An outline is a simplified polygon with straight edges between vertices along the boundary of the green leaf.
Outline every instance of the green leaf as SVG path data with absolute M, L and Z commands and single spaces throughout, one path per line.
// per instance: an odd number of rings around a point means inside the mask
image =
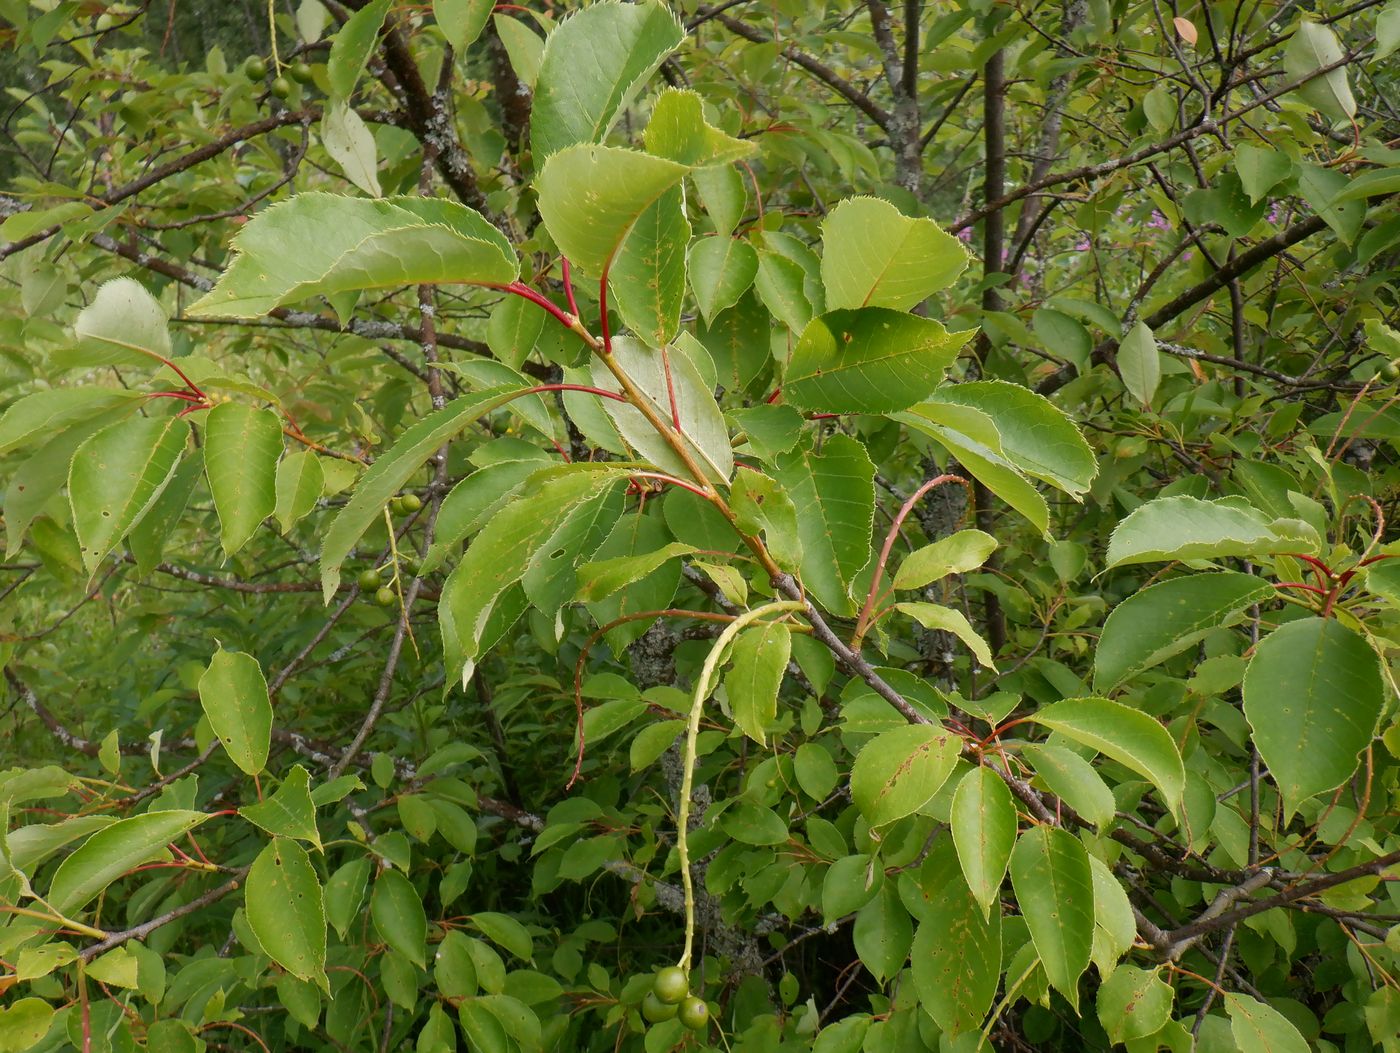
M 326 886 L 324 896 L 327 918 L 343 940 L 357 919 L 363 902 L 370 869 L 369 859 L 361 857 L 343 864 L 331 877 Z
M 912 976 L 920 1005 L 949 1037 L 978 1030 L 995 998 L 1002 968 L 1001 909 L 996 903 L 988 914 L 960 880 L 946 880 L 930 891 L 930 901 L 914 938 L 911 956 Z
M 951 831 L 964 877 L 985 918 L 990 919 L 992 906 L 997 903 L 1017 834 L 1017 814 L 1014 801 L 1004 780 L 987 766 L 979 765 L 962 778 L 953 797 L 950 815 Z
M 1160 82 L 1142 97 L 1142 107 L 1145 115 L 1154 130 L 1164 134 L 1172 130 L 1175 125 L 1178 114 L 1177 104 L 1168 82 Z
M 1107 692 L 1135 676 L 1194 645 L 1217 628 L 1236 622 L 1253 605 L 1265 602 L 1275 595 L 1271 585 L 1256 576 L 1233 572 L 1187 576 L 1162 582 L 1132 594 L 1110 613 L 1100 635 L 1094 658 L 1095 688 Z
M 705 115 L 701 96 L 689 89 L 667 88 L 657 97 L 644 137 L 644 144 L 648 153 L 696 168 L 730 164 L 756 153 L 754 145 L 749 141 L 732 137 L 710 124 Z
M 1242 1053 L 1307 1053 L 1312 1048 L 1289 1019 L 1269 1005 L 1248 996 L 1226 992 L 1223 997 L 1232 1035 Z
M 1058 797 L 1101 831 L 1105 831 L 1115 818 L 1116 804 L 1113 792 L 1092 765 L 1077 753 L 1065 747 L 1050 744 L 1030 745 L 1021 746 L 1021 753 L 1031 765 L 1038 778 Z
M 1094 856 L 1089 856 L 1093 879 L 1095 928 L 1095 960 L 1102 976 L 1108 976 L 1112 965 L 1133 947 L 1137 933 L 1135 916 L 1126 892 L 1106 863 Z
M 805 588 L 830 612 L 839 616 L 856 613 L 850 596 L 854 581 L 870 561 L 875 502 L 874 487 L 875 467 L 863 443 L 847 435 L 837 432 L 826 439 L 819 452 L 803 447 L 777 459 L 771 472 L 802 512 L 797 518 L 797 530 L 802 549 L 800 574 Z
M 1003 449 L 999 430 L 989 415 L 980 409 L 944 402 L 927 402 L 908 413 L 899 414 L 896 419 L 928 435 L 949 451 L 965 470 L 1027 519 L 1048 539 L 1049 535 L 1049 510 L 1045 500 Z
M 128 547 L 136 562 L 138 576 L 146 576 L 161 561 L 166 541 L 176 530 L 196 485 L 203 474 L 203 451 L 194 451 L 183 458 L 161 494 L 156 500 L 128 531 Z
M 762 404 L 730 411 L 729 415 L 736 425 L 742 432 L 752 452 L 761 459 L 770 462 L 793 448 L 801 436 L 805 423 L 800 413 L 791 406 Z
M 763 536 L 768 549 L 780 566 L 792 571 L 797 569 L 803 557 L 799 520 L 794 502 L 784 487 L 763 472 L 746 470 L 737 473 L 730 496 L 737 527 L 746 534 Z
M 1170 734 L 1157 720 L 1140 711 L 1110 700 L 1101 698 L 1075 698 L 1055 702 L 1031 714 L 1030 719 L 1075 741 L 1091 747 L 1140 774 L 1158 788 L 1173 814 L 1180 816 L 1185 783 L 1185 774 L 1180 754 Z
M 18 467 L 11 478 L 5 496 L 6 558 L 11 558 L 20 551 L 23 539 L 30 524 L 43 510 L 53 496 L 61 489 L 74 458 L 75 452 L 87 439 L 125 416 L 129 412 L 126 406 L 118 406 L 60 432 Z
M 896 610 L 915 619 L 926 629 L 952 633 L 966 645 L 981 666 L 995 671 L 994 658 L 987 643 L 971 625 L 963 613 L 950 607 L 926 602 L 904 602 L 895 605 Z
M 666 561 L 627 588 L 588 605 L 587 611 L 599 625 L 606 625 L 624 616 L 662 609 L 670 606 L 681 577 L 681 566 L 675 561 Z M 670 542 L 671 535 L 663 524 L 661 516 L 637 511 L 622 515 L 607 538 L 594 555 L 601 559 L 640 555 L 660 549 Z M 653 621 L 639 618 L 613 626 L 604 635 L 604 640 L 619 657 L 626 647 L 646 633 Z
M 1391 2 L 1378 14 L 1376 22 L 1376 48 L 1372 61 L 1378 63 L 1387 58 L 1400 47 L 1400 5 Z M 0 229 L 0 236 L 5 233 Z
M 773 317 L 797 334 L 801 332 L 813 321 L 814 309 L 806 294 L 806 275 L 799 263 L 769 248 L 759 248 L 758 253 L 758 268 L 755 275 L 754 290 Z
M 1088 854 L 1077 838 L 1061 828 L 1041 825 L 1024 832 L 1018 839 L 1009 864 L 1013 888 L 1049 981 L 1077 1010 L 1078 1004 L 1078 981 L 1089 963 L 1094 931 L 1094 887 Z
M 95 387 L 73 387 L 41 390 L 22 397 L 11 404 L 0 419 L 0 455 L 31 444 L 49 440 L 72 425 L 89 420 L 139 397 L 138 393 Z
M 143 863 L 169 858 L 166 845 L 207 820 L 209 816 L 198 811 L 167 810 L 145 813 L 115 822 L 93 834 L 77 849 L 60 863 L 53 876 L 46 899 L 51 909 L 68 916 L 83 908 L 109 885 Z
M 689 281 L 696 302 L 707 327 L 719 312 L 734 305 L 753 284 L 758 268 L 758 253 L 747 241 L 725 235 L 700 239 L 691 246 L 688 256 Z
M 915 551 L 904 559 L 894 577 L 893 587 L 901 590 L 918 589 L 949 575 L 964 573 L 979 568 L 998 546 L 996 539 L 982 531 L 975 529 L 962 530 Z
M 327 64 L 327 75 L 332 97 L 341 100 L 349 100 L 377 42 L 379 30 L 391 5 L 391 0 L 373 0 L 351 16 L 334 36 Z
M 909 725 L 880 734 L 865 745 L 857 756 L 851 772 L 851 797 L 871 826 L 883 826 L 918 810 L 936 794 L 955 766 L 962 745 L 957 736 L 936 725 Z
M 581 463 L 538 471 L 525 482 L 514 499 L 502 507 L 479 534 L 445 582 L 438 610 L 450 680 L 460 670 L 463 685 L 471 678 L 488 618 L 501 595 L 522 578 L 535 554 L 582 502 L 615 485 L 626 473 L 625 467 Z
M 220 521 L 222 546 L 229 556 L 241 549 L 258 527 L 276 509 L 276 486 L 277 462 L 283 447 L 281 423 L 273 412 L 229 401 L 214 407 L 206 419 L 204 452 L 206 473 Z
M 1341 61 L 1345 55 L 1337 38 L 1330 28 L 1301 18 L 1284 51 L 1284 71 L 1289 82 Z M 1332 120 L 1348 120 L 1356 115 L 1356 104 L 1349 85 L 1346 70 L 1343 66 L 1308 81 L 1296 89 L 1296 95 Z
M 1089 369 L 1093 343 L 1088 331 L 1082 323 L 1071 316 L 1050 308 L 1038 308 L 1032 314 L 1032 327 L 1035 335 L 1049 352 L 1070 362 L 1081 375 Z
M 1243 144 L 1234 147 L 1234 157 L 1236 171 L 1246 192 L 1254 203 L 1261 201 L 1273 188 L 1292 174 L 1294 166 L 1292 159 L 1285 153 L 1265 147 Z
M 941 323 L 881 307 L 868 307 L 854 310 L 836 310 L 814 319 L 806 326 L 788 361 L 783 383 L 783 399 L 800 409 L 842 413 L 877 413 L 905 409 L 929 397 L 973 331 L 948 332 Z
M 458 52 L 478 39 L 492 13 L 494 6 L 493 0 L 433 0 L 433 16 L 449 45 Z
M 376 932 L 390 947 L 422 968 L 426 967 L 426 950 L 427 921 L 421 897 L 407 878 L 396 870 L 386 869 L 376 878 L 371 898 L 370 911 Z
M 890 202 L 869 196 L 845 199 L 827 214 L 822 226 L 823 252 L 821 269 L 828 309 L 884 307 L 906 312 L 936 292 L 951 285 L 966 268 L 969 256 L 960 242 L 929 219 L 906 217 Z
M 612 264 L 609 274 L 609 284 L 618 310 L 629 329 L 652 347 L 661 347 L 677 335 L 686 286 L 686 252 L 691 233 L 680 186 L 674 186 L 659 196 L 638 217 Z
M 248 923 L 262 948 L 272 959 L 294 976 L 315 983 L 329 994 L 329 986 L 325 972 L 327 932 L 323 892 L 306 851 L 294 841 L 277 837 L 265 847 L 252 864 L 246 882 L 245 909 Z
M 363 120 L 347 102 L 331 99 L 325 108 L 320 127 L 322 145 L 350 182 L 371 197 L 378 198 L 383 195 L 378 176 L 378 150 L 373 134 Z
M 239 808 L 240 815 L 272 836 L 309 841 L 320 850 L 321 843 L 315 817 L 315 806 L 309 791 L 310 777 L 302 765 L 295 765 L 274 793 L 259 803 Z
M 13 242 L 23 240 L 51 226 L 56 226 L 77 218 L 92 215 L 93 208 L 84 202 L 67 201 L 52 207 L 16 212 L 7 217 L 0 225 L 0 241 Z
M 621 556 L 585 564 L 578 569 L 579 587 L 575 597 L 580 601 L 589 603 L 598 601 L 643 578 L 668 561 L 697 551 L 693 546 L 679 542 L 671 542 L 659 549 L 635 555 Z
M 491 310 L 486 337 L 491 353 L 502 362 L 514 369 L 519 369 L 539 341 L 547 316 L 538 306 L 519 296 L 507 295 Z
M 495 14 L 493 20 L 496 32 L 506 52 L 512 67 L 522 85 L 532 91 L 536 88 L 546 42 L 523 20 L 502 12 Z
M 1128 392 L 1145 406 L 1150 407 L 1161 377 L 1160 355 L 1152 330 L 1139 320 L 1128 332 L 1119 343 L 1116 360 L 1119 373 Z
M 440 1005 L 436 1004 L 430 1006 L 427 1018 L 419 1032 L 414 1047 L 415 1053 L 455 1053 L 458 1047 L 456 1029 Z M 489 12 L 492 6 L 489 2 L 486 6 Z
M 549 34 L 544 46 L 531 113 L 531 147 L 538 163 L 568 146 L 600 142 L 665 58 L 684 41 L 684 31 L 673 12 L 657 0 L 634 4 L 599 2 L 573 14 Z
M 320 556 L 323 594 L 326 603 L 339 587 L 341 566 L 357 541 L 369 526 L 381 518 L 386 504 L 440 447 L 478 418 L 498 408 L 519 394 L 519 389 L 491 388 L 456 400 L 417 422 L 402 435 L 391 448 L 379 456 L 356 487 L 353 496 L 332 522 L 326 532 Z
M 540 214 L 551 237 L 577 270 L 593 278 L 606 273 L 628 233 L 651 205 L 678 184 L 690 169 L 675 162 L 619 147 L 577 145 L 564 148 L 546 160 L 536 180 Z
M 612 359 L 632 381 L 659 418 L 671 425 L 677 417 L 688 454 L 718 482 L 727 482 L 735 469 L 728 428 L 713 394 L 690 359 L 675 346 L 656 351 L 631 338 L 614 338 Z M 603 400 L 604 409 L 626 442 L 654 466 L 688 481 L 690 474 L 684 463 L 635 405 L 610 399 Z M 595 385 L 605 390 L 621 393 L 622 387 L 616 377 L 602 366 L 594 366 Z
M 1400 190 L 1400 168 L 1392 166 L 1360 173 L 1346 182 L 1345 189 L 1335 195 L 1335 201 L 1347 201 L 1389 195 Z M 1373 326 L 1382 324 L 1378 320 L 1368 319 L 1364 324 L 1368 330 Z
M 118 947 L 104 954 L 89 964 L 86 970 L 88 976 L 104 984 L 132 989 L 137 987 L 138 960 L 126 947 Z
M 858 1053 L 863 1047 L 863 1042 L 871 1027 L 871 1017 L 867 1014 L 859 1014 L 846 1017 L 823 1027 L 812 1046 L 812 1053 Z
M 857 912 L 853 927 L 853 942 L 860 960 L 880 984 L 896 976 L 908 958 L 913 935 L 912 923 L 909 912 L 901 901 L 895 882 L 886 882 L 874 898 Z
M 264 676 L 256 659 L 243 652 L 227 651 L 219 647 L 198 683 L 201 704 L 215 734 L 237 766 L 249 775 L 257 775 L 265 767 L 269 750 L 273 713 Z
M 87 365 L 128 365 L 149 366 L 155 361 L 170 358 L 172 351 L 166 312 L 159 302 L 141 284 L 130 278 L 122 277 L 105 282 L 98 290 L 91 303 L 80 312 L 74 324 L 74 334 L 85 347 L 97 353 L 97 358 L 84 360 Z
M 981 411 L 994 422 L 1004 456 L 1022 471 L 1076 497 L 1087 492 L 1098 472 L 1098 458 L 1073 422 L 1049 400 L 1022 386 L 1002 381 L 977 381 L 946 385 L 932 395 L 933 402 L 961 405 Z
M 1317 212 L 1345 244 L 1352 245 L 1361 232 L 1367 213 L 1366 201 L 1344 196 L 1353 183 L 1343 173 L 1316 165 L 1303 163 L 1298 168 L 1298 192 L 1312 209 Z
M 1307 617 L 1282 625 L 1258 644 L 1243 681 L 1244 712 L 1252 729 L 1255 744 L 1283 798 L 1285 823 L 1303 801 L 1341 785 L 1356 770 L 1359 752 L 1372 742 L 1386 696 L 1379 660 L 1364 638 L 1333 619 Z
M 36 1046 L 48 1032 L 56 1011 L 40 997 L 26 997 L 16 1000 L 11 1004 L 0 1009 L 0 1053 L 22 1053 Z
M 578 570 L 580 563 L 594 555 L 605 542 L 621 516 L 624 501 L 615 488 L 607 488 L 582 500 L 553 534 L 530 556 L 522 581 L 525 596 L 538 611 L 551 620 L 556 619 L 562 607 L 576 596 L 579 589 Z
M 1106 562 L 1108 567 L 1149 562 L 1237 557 L 1283 552 L 1316 551 L 1316 539 L 1310 543 L 1296 533 L 1280 533 L 1287 524 L 1268 520 L 1263 513 L 1238 500 L 1208 501 L 1185 495 L 1154 499 L 1139 506 L 1118 524 L 1111 537 Z
M 282 533 L 287 534 L 297 522 L 313 510 L 322 493 L 324 485 L 324 474 L 317 456 L 309 450 L 287 454 L 277 464 L 275 474 L 275 515 Z
M 515 919 L 507 915 L 495 912 L 479 912 L 470 916 L 470 923 L 489 939 L 523 961 L 532 961 L 534 956 L 533 942 L 525 926 Z
M 518 278 L 518 261 L 513 248 L 497 228 L 475 211 L 446 199 L 413 197 L 369 199 L 308 191 L 259 211 L 232 240 L 236 256 L 210 292 L 186 309 L 191 316 L 246 318 L 262 316 L 276 307 L 317 296 L 332 297 L 355 290 L 394 288 L 421 283 L 507 284 Z
M 728 702 L 736 724 L 747 736 L 762 745 L 766 745 L 766 730 L 776 721 L 778 692 L 782 683 L 791 654 L 791 633 L 787 626 L 779 621 L 744 629 L 733 644 L 731 655 L 732 666 L 725 679 Z
M 1115 971 L 1101 986 L 1097 998 L 1097 1015 L 1112 1043 L 1123 1043 L 1145 1038 L 1156 1033 L 1168 1022 L 1175 995 L 1173 988 L 1161 979 L 1158 969 L 1147 970 L 1125 965 Z
M 90 574 L 159 497 L 173 475 L 188 438 L 190 428 L 184 419 L 172 416 L 163 418 L 140 418 L 112 425 L 84 440 L 74 452 L 68 474 L 69 493 L 74 525 L 84 565 Z
M 698 169 L 691 173 L 691 179 L 699 195 L 705 213 L 712 224 L 717 235 L 726 236 L 733 233 L 742 217 L 747 203 L 747 195 L 743 178 L 733 166 L 717 166 Z

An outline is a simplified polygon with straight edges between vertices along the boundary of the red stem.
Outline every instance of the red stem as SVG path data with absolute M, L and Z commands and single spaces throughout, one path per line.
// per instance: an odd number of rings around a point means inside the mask
M 1284 583 L 1275 583 L 1274 587 L 1277 589 L 1292 588 L 1300 589 L 1314 593 L 1321 596 L 1325 596 L 1329 595 L 1328 591 L 1315 585 L 1299 582 L 1286 582 Z
M 520 282 L 516 281 L 508 284 L 486 283 L 486 287 L 498 289 L 521 297 L 540 307 L 571 331 L 574 327 L 574 319 L 541 294 Z
M 711 496 L 697 487 L 680 479 L 658 472 L 639 471 L 631 474 L 633 478 L 652 478 L 687 490 L 709 501 Z
M 596 395 L 624 403 L 628 402 L 627 398 L 617 393 L 591 386 L 565 383 L 554 383 L 552 384 L 541 384 L 522 391 L 521 395 L 554 391 L 574 391 Z
M 164 397 L 182 399 L 190 402 L 201 403 L 204 401 L 203 397 L 186 392 L 162 391 L 161 392 L 147 393 L 146 397 L 153 398 L 159 398 Z
M 876 599 L 891 550 L 905 520 L 922 496 L 937 486 L 956 481 L 965 487 L 969 485 L 966 479 L 953 474 L 944 474 L 925 482 L 905 501 L 894 519 L 883 543 L 869 591 L 856 625 L 852 640 L 852 651 L 856 650 L 869 623 L 869 618 Z
M 1315 569 L 1326 575 L 1329 579 L 1333 577 L 1333 571 L 1326 563 L 1315 557 L 1299 553 L 1287 553 L 1291 557 L 1309 563 Z
M 207 399 L 205 393 L 171 360 L 158 354 L 154 356 L 159 359 L 167 366 L 201 399 Z
M 573 287 L 570 262 L 567 257 L 561 257 L 562 267 L 562 277 L 566 298 L 570 312 L 577 318 L 580 314 L 576 301 Z

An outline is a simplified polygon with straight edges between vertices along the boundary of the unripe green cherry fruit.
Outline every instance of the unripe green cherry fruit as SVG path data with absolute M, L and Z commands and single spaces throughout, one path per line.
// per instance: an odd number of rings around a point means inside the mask
M 678 1015 L 679 1019 L 684 1026 L 693 1031 L 703 1030 L 708 1025 L 709 1013 L 707 1004 L 699 997 L 689 996 L 679 1006 Z
M 302 62 L 297 62 L 290 67 L 290 74 L 292 79 L 304 85 L 310 85 L 314 80 L 312 67 L 308 63 Z
M 371 568 L 361 571 L 358 577 L 358 583 L 361 589 L 365 591 L 373 590 L 379 588 L 382 583 L 380 572 L 376 569 Z
M 653 992 L 660 1001 L 669 1005 L 679 1005 L 689 996 L 689 983 L 685 972 L 678 966 L 670 966 L 662 969 L 656 975 L 653 986 Z
M 1393 381 L 1400 377 L 1400 364 L 1393 360 L 1385 363 L 1380 367 L 1379 372 L 1380 377 L 1387 381 Z
M 399 503 L 400 510 L 405 513 L 414 513 L 421 509 L 422 505 L 421 499 L 415 494 L 409 493 L 401 496 L 397 499 Z
M 270 88 L 271 94 L 279 99 L 285 100 L 292 93 L 292 86 L 290 81 L 285 77 L 279 76 L 273 80 Z
M 258 81 L 264 79 L 267 73 L 267 64 L 260 56 L 250 56 L 243 65 L 243 73 L 250 81 Z
M 647 992 L 642 1002 L 641 1011 L 644 1019 L 651 1023 L 659 1023 L 672 1019 L 677 1015 L 678 1007 L 661 1001 L 654 992 Z
M 397 598 L 393 589 L 388 586 L 382 586 L 377 591 L 375 595 L 375 599 L 378 604 L 386 607 L 392 605 L 396 602 Z

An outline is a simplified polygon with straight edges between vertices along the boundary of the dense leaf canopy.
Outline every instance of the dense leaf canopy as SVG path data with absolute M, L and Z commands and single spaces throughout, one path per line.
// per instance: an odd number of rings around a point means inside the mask
M 0 464 L 5 562 L 0 563 L 0 1051 L 789 1051 L 1164 1050 L 1211 1053 L 1400 1050 L 1400 739 L 1395 658 L 1400 649 L 1400 299 L 1400 3 L 918 2 L 232 0 L 223 4 L 0 0 L 0 279 Z

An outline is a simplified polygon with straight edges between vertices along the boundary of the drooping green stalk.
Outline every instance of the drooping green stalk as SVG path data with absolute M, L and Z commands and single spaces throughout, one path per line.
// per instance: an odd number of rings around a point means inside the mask
M 766 615 L 803 610 L 803 602 L 789 600 L 772 602 L 741 614 L 723 630 L 710 650 L 697 681 L 690 711 L 683 758 L 683 775 L 677 817 L 677 842 L 685 904 L 685 936 L 683 952 L 678 965 L 689 973 L 693 945 L 694 925 L 694 893 L 688 853 L 688 828 L 699 725 L 704 704 L 712 692 L 715 674 L 728 647 L 743 628 Z

